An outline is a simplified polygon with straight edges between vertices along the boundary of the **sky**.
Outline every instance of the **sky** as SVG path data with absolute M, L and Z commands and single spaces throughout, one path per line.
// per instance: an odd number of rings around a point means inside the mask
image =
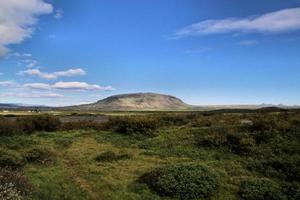
M 300 0 L 273 0 L 267 1 L 253 0 L 110 0 L 0 0 L 0 103 L 16 103 L 59 106 L 89 103 L 115 94 L 141 92 L 153 92 L 173 95 L 192 105 L 258 104 L 262 103 L 296 105 L 300 105 Z

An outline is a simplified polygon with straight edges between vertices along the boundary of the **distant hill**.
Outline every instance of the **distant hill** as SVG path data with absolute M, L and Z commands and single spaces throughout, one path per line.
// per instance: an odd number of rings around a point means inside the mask
M 99 101 L 95 103 L 76 106 L 66 107 L 66 108 L 78 110 L 117 110 L 115 111 L 122 110 L 178 110 L 186 110 L 192 107 L 184 102 L 180 99 L 173 96 L 161 94 L 151 93 L 134 93 L 130 94 L 124 94 L 112 96 Z
M 7 109 L 13 108 L 17 108 L 20 107 L 16 104 L 12 104 L 0 103 L 0 108 L 4 109 L 8 108 Z
M 27 104 L 17 103 L 0 103 L 0 109 L 6 109 L 10 110 L 11 109 L 17 110 L 21 109 L 19 110 L 37 109 L 46 109 L 48 108 L 49 110 L 49 107 L 40 105 Z
M 130 94 L 123 94 L 111 96 L 106 98 L 90 104 L 78 105 L 63 107 L 52 107 L 36 105 L 20 104 L 14 103 L 8 104 L 4 103 L 0 103 L 0 109 L 4 110 L 8 109 L 19 110 L 29 110 L 33 109 L 44 110 L 63 110 L 86 111 L 200 111 L 223 110 L 254 110 L 259 109 L 263 111 L 271 111 L 289 109 L 300 109 L 300 107 L 296 105 L 292 106 L 282 105 L 284 104 L 275 105 L 271 104 L 247 105 L 211 105 L 195 106 L 189 105 L 184 102 L 180 99 L 176 97 L 169 95 L 153 93 L 132 93 Z

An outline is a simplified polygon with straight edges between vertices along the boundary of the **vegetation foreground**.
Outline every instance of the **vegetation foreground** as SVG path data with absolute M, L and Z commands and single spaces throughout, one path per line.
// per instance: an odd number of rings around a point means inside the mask
M 209 199 L 281 200 L 300 200 L 300 111 L 277 111 L 267 110 L 251 112 L 159 112 L 120 114 L 120 116 L 111 115 L 107 120 L 99 122 L 87 117 L 87 120 L 62 122 L 57 116 L 46 115 L 24 116 L 3 116 L 0 120 L 0 200 L 39 199 L 45 200 L 118 199 Z

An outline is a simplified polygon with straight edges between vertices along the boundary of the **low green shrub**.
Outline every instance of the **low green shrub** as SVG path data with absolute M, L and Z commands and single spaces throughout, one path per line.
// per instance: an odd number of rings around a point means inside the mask
M 216 128 L 211 128 L 205 131 L 201 134 L 196 134 L 196 140 L 199 146 L 211 147 L 226 148 L 230 151 L 239 154 L 243 155 L 245 154 L 249 154 L 252 152 L 252 148 L 256 145 L 256 142 L 254 138 L 248 133 L 243 133 L 237 132 L 237 129 L 225 127 L 214 127 Z
M 158 114 L 152 116 L 152 117 L 157 119 L 161 124 L 161 125 L 168 126 L 173 126 L 171 125 L 180 126 L 185 125 L 191 122 L 191 121 L 194 117 L 195 116 L 191 114 L 181 113 L 160 113 Z
M 215 128 L 211 128 L 205 131 L 202 131 L 199 135 L 197 132 L 196 138 L 197 142 L 200 146 L 213 147 L 220 147 L 225 145 L 227 141 L 228 129 L 223 127 L 217 127 Z
M 7 167 L 16 169 L 17 168 L 21 167 L 25 165 L 25 161 L 21 155 L 11 152 L 6 150 L 0 149 L 0 167 Z
M 7 149 L 16 150 L 21 150 L 37 144 L 37 141 L 25 135 L 13 135 L 15 136 L 5 137 L 1 137 L 0 142 L 0 146 L 6 147 Z
M 110 118 L 108 122 L 105 125 L 114 131 L 115 131 L 122 134 L 129 135 L 153 136 L 154 136 L 154 132 L 160 127 L 161 127 L 161 123 L 156 119 L 151 117 L 143 116 L 136 116 L 134 117 L 118 117 Z
M 102 123 L 90 121 L 76 121 L 72 122 L 66 122 L 62 123 L 59 129 L 63 131 L 76 130 L 104 130 L 104 124 Z
M 50 162 L 52 160 L 52 156 L 50 152 L 47 150 L 43 148 L 34 148 L 26 152 L 25 157 L 26 161 L 31 163 L 35 163 L 44 164 Z
M 20 129 L 23 133 L 28 133 L 28 134 L 32 133 L 36 131 L 43 131 L 50 132 L 57 131 L 61 123 L 60 122 L 59 118 L 56 117 L 51 115 L 39 115 L 35 116 L 29 116 L 17 118 L 17 123 Z
M 105 152 L 100 154 L 95 157 L 95 160 L 99 162 L 109 162 L 121 160 L 130 159 L 131 156 L 128 154 L 117 154 L 111 151 L 107 151 Z
M 298 182 L 285 182 L 281 184 L 283 193 L 286 195 L 288 200 L 299 200 L 300 198 L 300 183 Z
M 0 136 L 11 136 L 15 134 L 19 133 L 19 130 L 16 124 L 16 122 L 8 119 L 6 119 L 2 117 L 0 119 Z
M 278 155 L 269 156 L 269 157 L 266 156 L 261 159 L 258 159 L 253 161 L 249 163 L 249 168 L 264 174 L 265 175 L 269 177 L 279 178 L 280 179 L 291 182 L 300 180 L 300 156 L 298 155 L 282 155 L 278 154 Z
M 66 148 L 70 147 L 73 142 L 72 138 L 69 138 L 67 137 L 62 136 L 58 138 L 54 138 L 54 141 L 59 147 Z
M 210 119 L 201 118 L 197 120 L 192 123 L 192 126 L 195 127 L 211 127 L 213 123 L 212 122 Z
M 147 173 L 140 177 L 139 181 L 148 185 L 150 189 L 156 192 L 161 196 L 165 196 L 172 197 L 180 199 L 211 199 L 214 194 L 217 194 L 220 187 L 220 174 L 211 168 L 204 165 L 194 164 L 178 164 L 174 165 L 166 166 L 157 168 Z
M 256 178 L 254 179 L 253 179 L 242 182 L 240 187 L 239 194 L 242 199 L 249 200 L 283 200 L 285 199 L 282 193 L 281 194 L 281 189 L 279 185 L 276 183 L 266 178 Z

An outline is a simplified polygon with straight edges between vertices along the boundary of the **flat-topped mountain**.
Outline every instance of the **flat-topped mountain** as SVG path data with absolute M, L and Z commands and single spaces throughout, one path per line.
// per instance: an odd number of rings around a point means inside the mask
M 182 101 L 182 100 L 173 96 L 161 94 L 151 93 L 133 93 L 131 94 L 124 94 L 111 96 L 99 101 L 95 103 L 76 106 L 72 108 L 87 110 L 187 110 L 190 106 Z

